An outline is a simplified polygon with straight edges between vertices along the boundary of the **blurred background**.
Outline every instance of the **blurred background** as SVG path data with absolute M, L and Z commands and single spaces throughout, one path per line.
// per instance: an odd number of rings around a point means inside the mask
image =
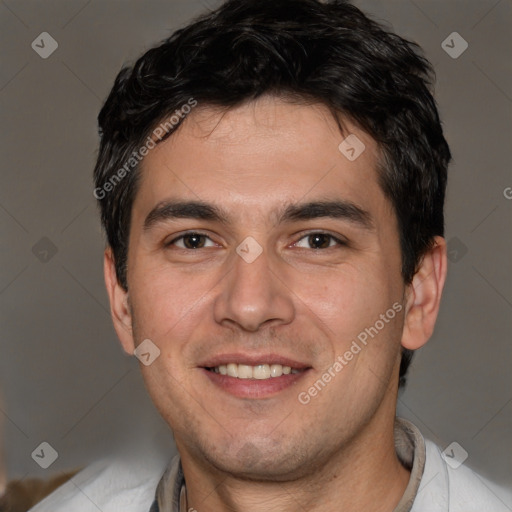
M 202 11 L 215 7 L 220 2 L 191 0 L 142 1 L 118 0 L 0 0 L 0 111 L 2 115 L 0 193 L 0 386 L 3 396 L 0 413 L 4 422 L 5 457 L 9 478 L 46 477 L 56 472 L 82 466 L 119 447 L 155 439 L 170 452 L 174 449 L 169 429 L 151 405 L 139 374 L 138 361 L 123 354 L 112 327 L 102 273 L 103 237 L 96 208 L 91 177 L 97 149 L 96 117 L 119 69 Z M 512 176 L 510 161 L 512 138 L 512 0 L 361 0 L 353 3 L 403 36 L 420 44 L 437 71 L 436 96 L 454 161 L 450 169 L 446 214 L 450 269 L 437 329 L 429 344 L 415 355 L 407 387 L 398 402 L 398 414 L 411 420 L 443 449 L 456 441 L 469 455 L 464 463 L 495 482 L 493 490 L 512 510 L 512 392 L 510 367 L 512 363 Z M 35 455 L 45 441 L 59 454 L 49 469 L 39 467 Z

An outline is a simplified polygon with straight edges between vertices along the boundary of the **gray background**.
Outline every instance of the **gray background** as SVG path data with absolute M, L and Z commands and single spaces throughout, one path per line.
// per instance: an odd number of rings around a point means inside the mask
M 2 49 L 0 77 L 0 109 L 2 116 L 0 210 L 1 253 L 0 284 L 1 331 L 0 384 L 4 397 L 3 409 L 7 466 L 10 477 L 44 476 L 85 464 L 121 444 L 154 437 L 167 438 L 167 427 L 154 410 L 142 385 L 136 361 L 122 353 L 111 325 L 102 277 L 103 241 L 93 197 L 91 177 L 97 146 L 96 117 L 120 67 L 216 1 L 56 1 L 0 0 L 0 34 Z M 421 44 L 437 70 L 436 94 L 454 159 L 450 172 L 447 205 L 447 232 L 451 263 L 442 309 L 433 340 L 415 356 L 407 389 L 398 402 L 399 413 L 413 421 L 443 449 L 455 440 L 470 454 L 465 463 L 502 486 L 509 486 L 512 472 L 512 392 L 510 366 L 512 362 L 512 203 L 503 193 L 512 183 L 510 166 L 512 89 L 511 46 L 512 0 L 449 1 L 389 1 L 361 0 L 356 3 L 379 20 L 387 20 L 398 33 Z M 60 456 L 47 471 L 40 469 L 30 455 L 43 440 L 51 443 Z M 44 60 L 30 47 L 33 40 L 46 30 L 60 45 L 50 57 Z M 451 58 L 440 45 L 455 30 L 470 44 L 458 59 Z M 495 492 L 512 508 L 512 492 L 495 487 Z

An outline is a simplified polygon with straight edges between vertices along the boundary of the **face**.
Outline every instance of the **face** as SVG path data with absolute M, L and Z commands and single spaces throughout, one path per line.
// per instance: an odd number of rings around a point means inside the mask
M 245 476 L 280 480 L 308 472 L 348 446 L 368 425 L 394 413 L 396 385 L 405 308 L 398 229 L 395 215 L 377 182 L 377 144 L 356 126 L 344 121 L 344 135 L 330 113 L 321 105 L 299 105 L 268 97 L 222 113 L 211 108 L 197 108 L 175 134 L 148 153 L 143 163 L 140 184 L 133 207 L 128 260 L 127 310 L 116 326 L 125 349 L 129 352 L 147 338 L 161 351 L 154 363 L 141 367 L 147 388 L 161 414 L 171 427 L 181 454 L 209 467 Z M 337 147 L 351 133 L 366 147 L 355 160 L 350 150 L 345 154 Z

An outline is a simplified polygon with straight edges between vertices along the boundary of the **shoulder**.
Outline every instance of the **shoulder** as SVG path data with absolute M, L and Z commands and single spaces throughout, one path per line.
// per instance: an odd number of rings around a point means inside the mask
M 426 453 L 425 466 L 419 489 L 411 512 L 504 512 L 508 512 L 512 510 L 494 493 L 489 482 L 483 477 L 479 475 L 463 464 L 458 464 L 456 459 L 457 454 L 450 451 L 453 455 L 453 459 L 443 457 L 440 448 L 431 441 L 425 440 Z
M 137 461 L 120 457 L 100 461 L 88 466 L 30 510 L 30 512 L 69 512 L 70 510 L 112 512 L 122 510 L 126 512 L 147 512 L 154 498 L 157 485 L 169 461 L 169 457 L 152 454 L 148 457 L 141 457 Z

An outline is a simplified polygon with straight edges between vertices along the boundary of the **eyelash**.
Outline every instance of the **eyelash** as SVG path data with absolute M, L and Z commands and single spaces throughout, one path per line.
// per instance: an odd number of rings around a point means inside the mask
M 322 235 L 328 237 L 330 240 L 330 242 L 333 241 L 337 244 L 334 246 L 330 246 L 330 244 L 327 248 L 321 249 L 308 248 L 311 250 L 322 250 L 338 248 L 345 246 L 347 246 L 347 242 L 329 233 L 321 231 L 312 231 L 300 237 L 298 241 L 293 244 L 295 246 L 301 241 L 311 236 L 318 235 Z
M 177 237 L 170 241 L 165 243 L 165 247 L 169 247 L 173 245 L 178 241 L 182 240 L 186 237 L 194 235 L 198 236 L 202 236 L 211 240 L 211 238 L 206 234 L 199 231 L 189 231 Z M 193 249 L 183 248 L 181 247 L 178 249 L 187 250 L 195 250 Z
M 313 235 L 324 235 L 330 238 L 330 241 L 336 242 L 338 248 L 339 247 L 347 246 L 347 242 L 340 239 L 332 234 L 321 231 L 312 231 L 300 237 L 292 246 L 295 246 L 301 241 Z M 173 246 L 177 242 L 184 239 L 188 236 L 196 235 L 197 236 L 202 236 L 213 242 L 213 240 L 206 234 L 199 231 L 190 231 L 175 238 L 169 242 L 165 243 L 165 247 L 169 247 Z M 308 248 L 311 250 L 322 250 L 331 249 L 337 246 L 330 246 L 324 249 L 320 249 Z M 187 251 L 196 251 L 199 249 L 191 249 L 183 247 L 178 248 Z

